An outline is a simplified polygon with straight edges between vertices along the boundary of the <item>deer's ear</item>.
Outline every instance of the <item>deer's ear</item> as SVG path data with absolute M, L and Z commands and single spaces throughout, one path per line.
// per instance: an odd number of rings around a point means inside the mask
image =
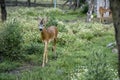
M 40 17 L 37 18 L 38 22 L 39 22 L 43 19 Z
M 48 19 L 48 17 L 45 17 L 44 22 L 47 23 Z
M 44 18 L 43 18 L 40 20 L 44 22 Z

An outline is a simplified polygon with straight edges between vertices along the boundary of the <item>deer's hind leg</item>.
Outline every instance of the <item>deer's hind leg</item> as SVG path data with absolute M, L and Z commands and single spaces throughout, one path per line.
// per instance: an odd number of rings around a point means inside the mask
M 55 54 L 56 52 L 56 39 L 54 39 L 53 44 L 52 50 Z
M 52 50 L 54 53 L 55 59 L 57 57 L 56 52 L 56 43 L 57 39 L 55 38 L 53 42 L 53 45 Z

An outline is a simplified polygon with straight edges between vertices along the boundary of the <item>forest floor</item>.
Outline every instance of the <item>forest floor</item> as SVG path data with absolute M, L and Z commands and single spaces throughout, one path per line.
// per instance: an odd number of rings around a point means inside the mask
M 14 19 L 18 22 L 18 26 L 21 26 L 22 30 L 23 43 L 22 44 L 22 51 L 21 51 L 25 56 L 25 58 L 21 58 L 21 60 L 16 60 L 4 59 L 4 60 L 0 62 L 0 80 L 89 80 L 98 80 L 99 77 L 100 79 L 101 80 L 110 80 L 117 79 L 117 53 L 111 51 L 115 48 L 114 44 L 109 48 L 107 45 L 115 42 L 114 35 L 114 31 L 113 24 L 111 23 L 107 24 L 103 24 L 99 23 L 99 19 L 93 19 L 95 20 L 87 24 L 85 21 L 86 15 L 82 14 L 79 10 L 73 11 L 74 10 L 69 10 L 65 11 L 65 10 L 49 8 L 37 7 L 8 7 L 7 9 L 8 15 L 8 19 L 6 22 L 6 24 L 10 23 Z M 54 61 L 52 50 L 51 51 L 52 44 L 50 43 L 48 47 L 49 56 L 49 60 L 45 67 L 43 68 L 41 67 L 42 61 L 42 57 L 43 53 L 44 45 L 40 39 L 40 33 L 38 29 L 38 17 L 48 16 L 50 20 L 48 21 L 48 25 L 53 24 L 51 25 L 58 23 L 57 27 L 59 31 L 57 43 L 57 47 L 56 51 L 57 55 L 57 59 L 55 60 Z M 5 27 L 2 27 L 5 24 L 2 24 L 0 32 Z

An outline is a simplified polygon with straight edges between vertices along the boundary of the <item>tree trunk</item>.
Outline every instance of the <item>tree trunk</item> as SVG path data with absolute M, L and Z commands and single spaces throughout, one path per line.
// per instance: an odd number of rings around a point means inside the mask
M 87 1 L 85 0 L 81 1 L 83 0 L 65 0 L 67 1 L 63 4 L 63 8 L 68 2 L 69 4 L 69 9 L 77 10 L 75 9 L 78 8 L 82 5 L 80 4 L 83 4 Z
M 53 4 L 53 0 L 51 0 L 51 4 Z
M 62 5 L 64 6 L 70 1 L 68 0 Z
M 36 4 L 36 0 L 34 0 L 34 4 Z
M 28 2 L 28 6 L 31 6 L 31 0 L 28 0 L 27 4 Z
M 34 6 L 36 6 L 36 0 L 34 0 Z
M 73 9 L 75 11 L 77 7 L 77 0 L 74 0 Z
M 106 10 L 106 0 L 104 0 L 104 4 L 105 2 L 104 7 Z
M 77 8 L 79 8 L 80 4 L 80 0 L 77 0 Z
M 15 5 L 17 6 L 17 0 L 15 1 Z
M 54 0 L 54 8 L 56 8 L 56 0 Z
M 120 0 L 110 0 L 110 7 L 112 11 L 113 19 L 114 26 L 115 32 L 115 37 L 118 49 L 118 75 L 120 80 L 120 5 L 119 7 L 120 3 Z
M 1 8 L 1 17 L 2 21 L 5 21 L 7 18 L 7 13 L 6 9 L 5 0 L 1 0 L 0 2 Z
M 87 14 L 87 22 L 90 22 L 92 20 L 93 16 L 92 15 L 94 4 L 94 0 L 90 0 L 88 3 L 89 7 Z

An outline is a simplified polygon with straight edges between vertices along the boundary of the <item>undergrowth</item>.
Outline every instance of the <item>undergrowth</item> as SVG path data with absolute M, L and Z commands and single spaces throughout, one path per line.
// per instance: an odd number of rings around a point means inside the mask
M 106 25 L 101 24 L 96 22 L 92 23 L 87 23 L 83 22 L 84 16 L 82 17 L 76 12 L 74 13 L 73 11 L 65 12 L 59 9 L 52 9 L 54 8 L 49 9 L 45 9 L 38 7 L 34 8 L 14 7 L 10 8 L 8 8 L 8 15 L 9 15 L 8 19 L 5 23 L 0 26 L 0 37 L 1 41 L 0 42 L 3 45 L 0 45 L 0 53 L 4 54 L 0 56 L 1 60 L 0 61 L 0 65 L 2 73 L 0 75 L 0 79 L 3 80 L 15 80 L 69 80 L 113 80 L 117 79 L 117 54 L 113 53 L 112 53 L 111 49 L 107 48 L 106 45 L 110 43 L 115 41 L 114 38 L 114 30 L 112 26 L 112 24 Z M 41 40 L 40 37 L 40 33 L 38 27 L 38 17 L 45 17 L 47 16 L 49 20 L 47 26 L 55 25 L 58 29 L 59 32 L 58 35 L 56 52 L 57 54 L 57 60 L 54 60 L 54 55 L 51 49 L 52 49 L 52 43 L 49 44 L 48 49 L 48 55 L 49 60 L 45 67 L 43 69 L 41 66 L 44 47 L 44 45 Z M 23 69 L 22 72 L 18 70 L 19 74 L 19 76 L 8 72 L 12 72 L 12 70 L 17 70 L 18 66 L 23 66 L 24 68 L 24 65 L 28 65 L 32 68 L 25 70 Z M 13 15 L 16 21 L 12 23 Z M 10 55 L 8 59 L 6 55 L 6 54 Z M 14 13 L 11 12 L 15 9 Z M 80 20 L 79 17 L 80 17 L 82 18 Z M 8 62 L 11 61 L 11 64 Z M 5 44 L 2 43 L 7 43 Z M 22 58 L 20 57 L 23 56 Z

